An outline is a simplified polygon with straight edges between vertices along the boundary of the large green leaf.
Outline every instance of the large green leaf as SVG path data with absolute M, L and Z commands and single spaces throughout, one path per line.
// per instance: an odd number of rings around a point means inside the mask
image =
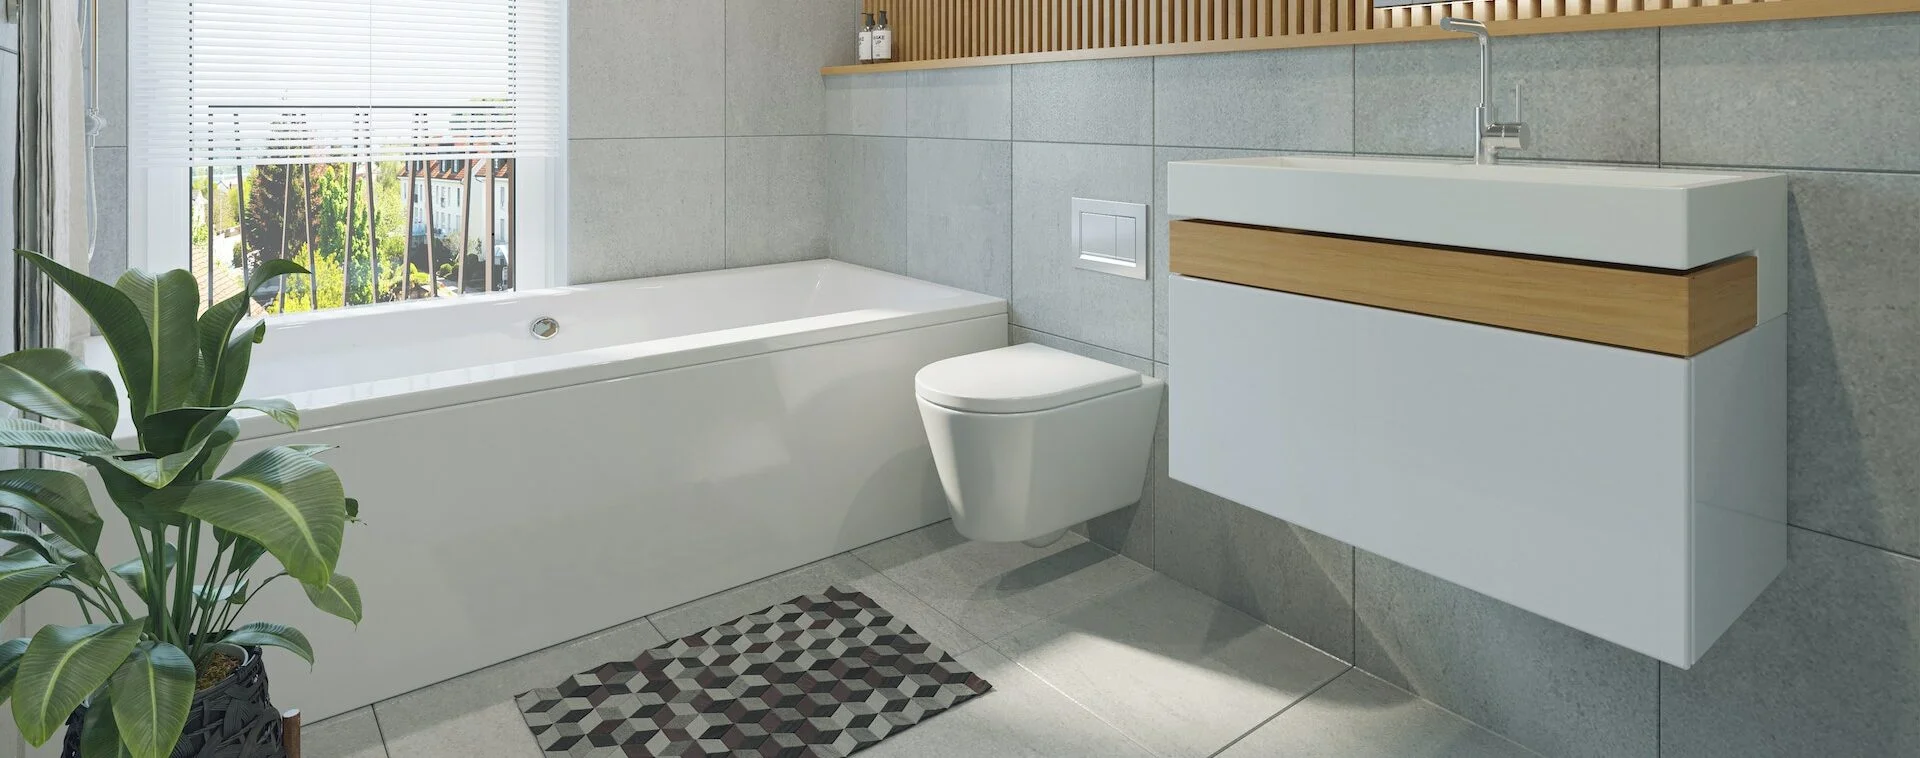
M 54 625 L 42 627 L 33 637 L 22 660 L 16 681 L 12 709 L 16 724 L 28 742 L 36 746 L 44 744 L 78 705 L 108 680 L 133 651 L 146 624 L 143 619 L 130 624 L 103 624 L 73 627 Z
M 260 452 L 220 478 L 188 485 L 180 509 L 182 513 L 254 540 L 279 559 L 285 571 L 302 582 L 325 585 L 338 558 L 346 519 L 345 496 L 338 476 L 330 467 L 307 455 L 282 447 Z
M 216 605 L 230 599 L 236 599 L 236 602 L 245 602 L 248 579 L 241 580 L 217 586 L 202 584 L 195 584 L 194 593 L 197 598 L 210 605 Z
M 197 401 L 210 406 L 228 405 L 237 398 L 245 377 L 247 360 L 243 359 L 238 365 L 228 365 L 227 352 L 237 328 L 246 316 L 251 295 L 271 279 L 284 275 L 306 273 L 305 267 L 286 259 L 272 259 L 263 262 L 254 269 L 243 292 L 235 294 L 208 309 L 201 317 L 197 327 L 202 373 L 201 384 L 206 388 Z M 249 355 L 253 341 L 250 336 L 245 348 Z M 247 330 L 250 334 L 257 331 L 257 326 Z
M 130 476 L 135 480 L 151 489 L 158 490 L 167 486 L 187 471 L 200 452 L 200 445 L 180 452 L 157 457 L 144 453 L 129 453 L 124 451 L 114 455 L 86 457 L 82 459 L 97 469 L 110 468 Z
M 357 585 L 352 579 L 343 574 L 335 573 L 326 584 L 303 583 L 303 587 L 313 606 L 322 611 L 348 620 L 357 625 L 363 617 L 361 598 Z
M 123 741 L 116 723 L 110 698 L 103 690 L 92 698 L 82 724 L 80 758 L 132 758 L 132 754 Z
M 90 551 L 97 548 L 104 522 L 93 505 L 85 482 L 78 476 L 68 472 L 45 469 L 0 470 L 0 508 L 11 508 L 45 525 L 71 543 Z
M 65 572 L 64 566 L 51 563 L 41 556 L 33 553 L 12 553 L 0 558 L 0 619 L 10 614 L 22 601 Z
M 223 424 L 232 409 L 226 408 L 185 407 L 159 412 L 148 417 L 143 428 L 143 442 L 146 450 L 156 455 L 168 455 L 189 450 L 198 450 Z
M 98 468 L 112 468 L 124 473 L 150 488 L 163 488 L 180 474 L 198 455 L 198 449 L 160 457 L 137 451 L 119 450 L 111 439 L 92 431 L 55 429 L 40 423 L 23 419 L 0 419 L 0 446 L 40 451 L 61 456 L 81 459 Z
M 59 565 L 68 563 L 46 539 L 44 534 L 26 529 L 0 529 L 0 539 L 15 545 L 16 549 L 21 547 L 53 564 Z M 10 550 L 9 555 L 14 554 Z
M 265 399 L 241 400 L 232 403 L 230 407 L 237 409 L 251 410 L 264 414 L 287 428 L 297 430 L 300 423 L 300 415 L 298 409 L 289 401 L 279 398 L 269 398 Z
M 152 348 L 145 321 L 138 307 L 124 293 L 105 283 L 61 265 L 39 254 L 20 250 L 18 254 L 32 263 L 70 296 L 89 315 L 116 358 L 129 398 L 132 418 L 143 419 L 150 407 Z
M 0 702 L 4 702 L 11 697 L 14 682 L 18 674 L 20 663 L 30 640 L 24 637 L 10 640 L 0 644 Z
M 94 469 L 98 474 L 107 493 L 109 501 L 135 525 L 150 530 L 165 526 L 183 526 L 188 519 L 168 504 L 177 502 L 185 489 L 181 487 L 154 489 L 121 470 L 105 465 L 95 465 Z
M 268 646 L 279 647 L 293 652 L 311 665 L 315 662 L 311 644 L 303 633 L 293 627 L 267 622 L 253 622 L 234 631 L 221 641 L 237 645 L 250 646 Z
M 71 458 L 84 458 L 90 456 L 105 456 L 121 452 L 110 438 L 90 430 L 57 429 L 35 421 L 16 418 L 0 419 L 0 447 L 7 447 L 40 451 Z
M 90 583 L 97 581 L 105 576 L 105 570 L 92 552 L 81 549 L 55 533 L 34 530 L 10 516 L 0 513 L 0 540 L 12 543 L 16 546 L 6 553 L 6 557 L 29 554 L 38 556 L 53 564 L 64 567 L 66 575 Z
M 112 712 L 123 742 L 136 758 L 167 758 L 180 738 L 190 709 L 196 686 L 195 667 L 185 652 L 170 644 L 162 642 L 142 642 L 112 676 L 108 689 Z
M 273 398 L 261 400 L 242 400 L 225 407 L 187 407 L 168 410 L 149 417 L 146 424 L 144 441 L 147 450 L 155 454 L 167 454 L 196 448 L 224 428 L 231 412 L 235 410 L 248 410 L 258 412 L 291 429 L 298 429 L 299 412 L 291 403 L 283 399 Z M 232 429 L 237 437 L 237 426 Z
M 143 558 L 136 557 L 111 568 L 111 572 L 125 581 L 142 596 L 147 595 L 147 569 Z M 162 543 L 159 577 L 164 586 L 177 563 L 177 550 L 172 544 Z
M 225 418 L 206 441 L 199 458 L 191 465 L 191 469 L 197 472 L 203 477 L 211 477 L 217 470 L 239 435 L 238 422 L 230 418 Z
M 96 583 L 107 576 L 105 569 L 93 551 L 83 549 L 69 542 L 56 533 L 40 534 L 42 540 L 60 560 L 54 562 L 67 562 L 67 576 L 89 583 Z
M 187 405 L 199 369 L 200 357 L 197 338 L 197 317 L 200 295 L 197 281 L 191 273 L 184 270 L 172 270 L 156 275 L 136 269 L 122 275 L 115 287 L 133 302 L 146 324 L 150 349 L 151 370 L 149 374 L 147 415 Z M 137 424 L 145 417 L 136 417 Z
M 256 322 L 231 334 L 222 348 L 219 374 L 207 377 L 210 404 L 229 404 L 237 399 L 244 386 L 250 368 L 252 348 L 263 341 L 266 334 L 265 322 Z
M 52 348 L 39 348 L 20 351 L 0 357 L 0 401 L 25 411 L 64 421 L 69 421 L 101 434 L 111 436 L 118 421 L 118 396 L 109 376 L 87 368 L 66 351 Z

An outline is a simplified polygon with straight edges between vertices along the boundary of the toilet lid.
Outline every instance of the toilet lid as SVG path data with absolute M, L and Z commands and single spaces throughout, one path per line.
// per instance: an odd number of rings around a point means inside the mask
M 922 399 L 955 410 L 984 413 L 1019 413 L 1051 409 L 1140 386 L 1142 379 L 1139 372 L 1032 343 L 946 359 L 927 366 L 916 374 L 916 389 Z

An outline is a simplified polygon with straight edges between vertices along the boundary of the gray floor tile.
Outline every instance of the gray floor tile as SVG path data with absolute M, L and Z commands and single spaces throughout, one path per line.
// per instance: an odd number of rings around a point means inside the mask
M 389 733 L 388 748 L 392 756 L 410 758 L 541 758 L 542 754 L 516 705 L 510 700 L 397 734 Z M 375 707 L 384 714 L 388 709 L 383 705 Z
M 976 636 L 990 640 L 1150 574 L 1150 569 L 1072 534 L 1045 548 L 1032 548 L 1019 543 L 989 543 L 966 540 L 947 521 L 856 550 L 854 554 Z
M 1640 654 L 1365 551 L 1358 550 L 1356 579 L 1357 641 L 1355 662 L 1359 667 L 1541 753 L 1568 758 L 1654 758 L 1658 749 L 1657 663 Z
M 512 734 L 514 743 L 533 751 L 534 742 L 511 701 L 518 694 L 534 688 L 553 685 L 571 675 L 609 661 L 635 658 L 639 653 L 666 641 L 648 621 L 642 619 L 415 691 L 375 704 L 382 728 L 393 756 L 437 756 L 520 755 L 514 752 L 467 754 L 446 751 L 453 747 L 477 745 L 464 734 Z M 518 733 L 497 724 L 502 706 Z
M 1056 758 L 1143 758 L 1153 755 L 1039 679 L 990 648 L 983 647 L 955 658 L 994 685 L 992 691 L 939 715 L 860 753 L 860 758 Z
M 1265 758 L 1273 755 L 1294 758 L 1536 758 L 1537 754 L 1362 671 L 1352 669 L 1221 753 L 1221 758 Z
M 1171 478 L 1167 465 L 1168 425 L 1163 419 L 1156 440 L 1152 505 L 1156 570 L 1344 660 L 1353 660 L 1353 548 L 1345 543 L 1292 524 Z M 1156 373 L 1177 388 L 1171 367 L 1160 363 Z
M 804 595 L 819 593 L 835 585 L 865 593 L 936 646 L 954 655 L 978 647 L 981 640 L 857 558 L 844 554 L 657 613 L 649 618 L 670 641 Z
M 992 646 L 1160 756 L 1208 756 L 1346 670 L 1348 665 L 1164 576 L 1154 576 L 990 642 Z
M 360 709 L 302 726 L 300 735 L 303 755 L 312 758 L 388 758 L 373 707 L 365 707 Z
M 1673 758 L 1798 758 L 1804 756 L 1920 756 L 1920 625 L 1920 561 L 1795 528 L 1789 532 L 1789 567 L 1691 670 L 1663 669 L 1661 692 L 1661 755 Z

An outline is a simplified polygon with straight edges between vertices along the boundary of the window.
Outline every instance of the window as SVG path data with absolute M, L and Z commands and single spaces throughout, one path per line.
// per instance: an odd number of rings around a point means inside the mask
M 238 291 L 246 275 L 264 260 L 288 257 L 308 267 L 312 275 L 286 278 L 259 295 L 257 312 L 280 313 L 495 292 L 564 283 L 563 226 L 564 0 L 129 0 L 130 265 L 152 269 L 191 268 L 209 304 Z

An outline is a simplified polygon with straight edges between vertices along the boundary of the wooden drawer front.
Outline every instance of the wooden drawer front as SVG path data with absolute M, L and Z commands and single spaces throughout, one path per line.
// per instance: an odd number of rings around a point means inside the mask
M 1748 255 L 1680 273 L 1322 235 L 1202 221 L 1172 222 L 1170 270 L 1183 275 L 1678 356 L 1692 356 L 1756 326 L 1757 261 Z

